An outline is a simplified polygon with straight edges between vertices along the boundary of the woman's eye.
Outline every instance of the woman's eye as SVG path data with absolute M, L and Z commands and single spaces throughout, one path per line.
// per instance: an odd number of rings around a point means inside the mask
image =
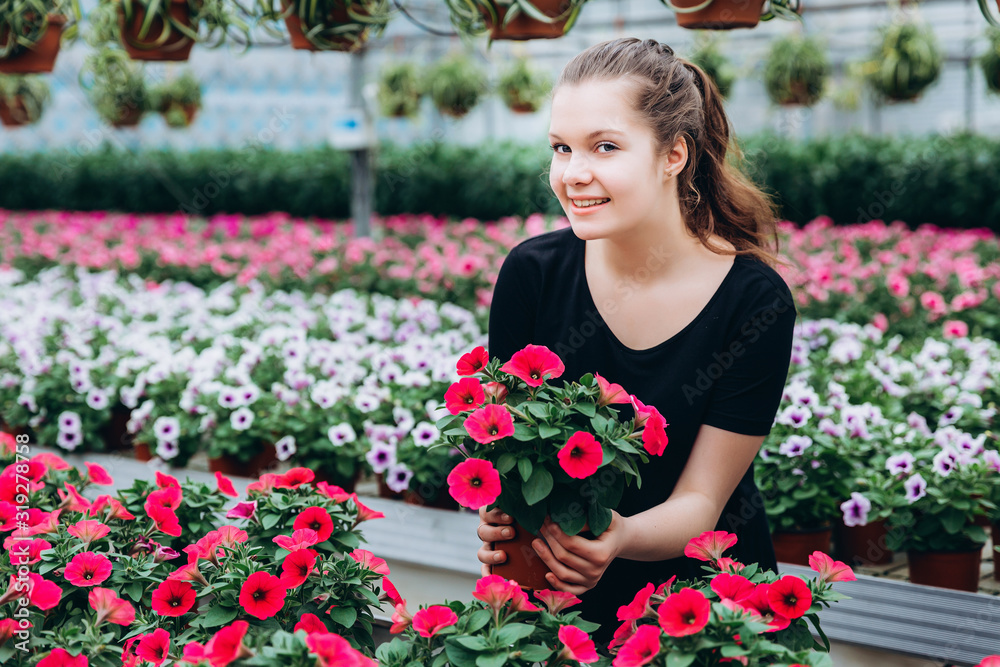
M 617 150 L 617 146 L 613 144 L 607 142 L 603 142 L 597 145 L 598 148 L 604 147 L 608 147 Z M 562 153 L 558 149 L 561 147 L 568 147 L 564 144 L 557 144 L 551 145 L 550 143 L 550 149 L 558 153 Z

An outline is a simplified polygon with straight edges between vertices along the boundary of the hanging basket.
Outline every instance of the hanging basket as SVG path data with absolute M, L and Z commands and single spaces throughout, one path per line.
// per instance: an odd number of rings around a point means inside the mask
M 14 55 L 0 59 L 0 73 L 7 74 L 52 73 L 60 47 L 61 36 L 68 19 L 63 15 L 48 15 L 48 25 L 45 32 L 32 48 L 22 48 Z M 9 25 L 0 32 L 0 43 L 6 43 L 11 38 Z
M 290 38 L 292 47 L 297 50 L 320 51 L 353 52 L 361 48 L 369 37 L 369 29 L 365 28 L 357 37 L 332 36 L 323 35 L 323 39 L 334 43 L 328 48 L 321 48 L 309 40 L 306 36 L 301 19 L 296 12 L 292 11 L 284 19 Z M 335 26 L 356 22 L 348 15 L 346 3 L 351 0 L 343 0 L 343 4 L 336 5 L 329 14 L 327 21 L 328 26 Z M 288 10 L 289 4 L 283 4 L 283 12 Z M 358 13 L 365 14 L 364 8 L 360 7 Z
M 164 21 L 160 15 L 154 18 L 144 39 L 138 36 L 145 18 L 145 9 L 137 3 L 130 23 L 126 27 L 124 11 L 119 3 L 119 24 L 122 35 L 122 44 L 131 59 L 147 61 L 168 61 L 172 62 L 187 61 L 194 43 L 192 39 L 172 26 L 170 36 L 160 45 L 159 40 L 164 31 Z M 190 9 L 187 0 L 168 0 L 170 4 L 170 15 L 174 21 L 194 30 L 190 20 Z
M 144 114 L 142 109 L 132 106 L 127 106 L 118 108 L 118 118 L 110 123 L 116 128 L 135 127 L 139 125 Z
M 561 19 L 550 23 L 543 22 L 529 16 L 522 9 L 504 28 L 504 18 L 511 7 L 505 6 L 495 6 L 497 11 L 497 23 L 493 23 L 492 17 L 482 8 L 487 23 L 490 27 L 490 37 L 491 41 L 502 40 L 513 40 L 552 39 L 562 37 L 565 33 L 566 26 L 571 10 L 568 0 L 528 0 L 543 14 L 551 18 L 562 17 Z
M 759 24 L 764 0 L 662 0 L 675 12 L 678 25 L 686 29 L 725 30 L 740 28 L 752 28 Z

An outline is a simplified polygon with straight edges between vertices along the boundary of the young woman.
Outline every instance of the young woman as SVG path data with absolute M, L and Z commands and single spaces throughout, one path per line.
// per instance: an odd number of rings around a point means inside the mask
M 628 487 L 608 529 L 596 540 L 567 536 L 548 520 L 532 546 L 551 569 L 550 587 L 581 596 L 583 617 L 602 624 L 595 638 L 606 644 L 619 624 L 615 614 L 647 583 L 700 576 L 702 563 L 683 557 L 685 543 L 706 530 L 728 530 L 740 538 L 730 555 L 742 562 L 776 569 L 765 512 L 751 464 L 774 421 L 788 371 L 796 311 L 788 286 L 774 269 L 778 248 L 773 203 L 726 161 L 732 132 L 717 90 L 706 74 L 654 40 L 623 38 L 598 44 L 578 55 L 565 67 L 553 91 L 550 136 L 553 152 L 549 179 L 572 227 L 528 239 L 513 249 L 502 266 L 495 289 L 489 321 L 489 355 L 505 361 L 528 343 L 547 346 L 565 362 L 564 380 L 596 372 L 660 411 L 668 422 L 666 451 L 642 469 L 642 488 Z M 510 517 L 483 510 L 478 535 L 484 543 L 478 554 L 484 570 L 506 559 L 502 542 L 513 536 Z M 627 406 L 619 417 L 629 420 L 635 413 Z

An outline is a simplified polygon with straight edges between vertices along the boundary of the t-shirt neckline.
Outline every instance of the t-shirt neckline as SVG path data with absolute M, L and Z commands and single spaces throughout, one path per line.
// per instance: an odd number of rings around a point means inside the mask
M 574 235 L 574 238 L 578 241 L 577 260 L 579 270 L 582 277 L 585 296 L 590 306 L 599 319 L 608 338 L 621 350 L 630 354 L 643 355 L 658 351 L 678 339 L 694 327 L 705 315 L 719 298 L 725 287 L 735 273 L 735 269 L 742 256 L 737 255 L 729 270 L 717 289 L 703 309 L 683 328 L 667 339 L 652 347 L 640 350 L 630 348 L 620 341 L 608 325 L 601 314 L 594 300 L 586 273 L 585 262 L 586 241 Z

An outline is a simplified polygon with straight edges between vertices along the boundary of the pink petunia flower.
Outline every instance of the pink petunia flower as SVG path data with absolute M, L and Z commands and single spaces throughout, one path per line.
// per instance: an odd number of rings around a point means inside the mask
M 477 509 L 495 502 L 501 491 L 500 477 L 498 472 L 489 461 L 469 458 L 460 463 L 449 473 L 447 480 L 450 495 L 462 506 L 472 509 Z

